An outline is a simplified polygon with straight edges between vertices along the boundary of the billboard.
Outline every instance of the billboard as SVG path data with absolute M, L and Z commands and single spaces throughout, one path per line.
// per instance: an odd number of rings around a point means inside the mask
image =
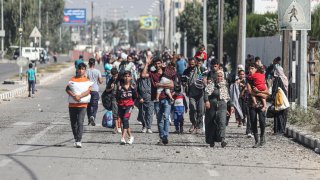
M 63 24 L 68 25 L 82 25 L 86 24 L 86 9 L 75 9 L 67 8 L 65 9 L 64 10 L 64 15 Z
M 264 14 L 268 12 L 272 13 L 276 13 L 278 9 L 278 1 L 276 0 L 254 0 L 254 13 L 257 14 Z
M 140 29 L 149 30 L 153 30 L 157 28 L 158 18 L 154 16 L 140 16 Z
M 278 6 L 279 0 L 254 0 L 254 7 L 253 12 L 256 14 L 264 14 L 268 12 L 275 13 L 278 11 Z M 311 4 L 311 11 L 313 12 L 317 6 L 318 7 L 320 4 L 320 0 L 310 0 Z

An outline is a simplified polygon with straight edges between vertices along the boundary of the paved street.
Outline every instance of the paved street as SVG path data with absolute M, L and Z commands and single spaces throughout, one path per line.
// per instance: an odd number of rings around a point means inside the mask
M 244 134 L 245 128 L 237 128 L 233 119 L 227 129 L 227 138 L 228 144 L 226 148 L 221 148 L 219 144 L 214 148 L 209 148 L 204 142 L 204 135 L 196 135 L 186 134 L 182 135 L 170 134 L 168 146 L 157 146 L 158 136 L 157 129 L 154 118 L 153 134 L 140 134 L 141 126 L 136 122 L 137 111 L 136 107 L 130 121 L 135 139 L 134 145 L 120 145 L 120 135 L 112 133 L 111 129 L 104 128 L 99 125 L 95 127 L 85 125 L 85 132 L 83 138 L 83 149 L 73 147 L 73 138 L 69 121 L 67 95 L 64 90 L 72 71 L 64 77 L 45 86 L 40 86 L 35 98 L 19 97 L 0 104 L 0 169 L 1 179 L 30 179 L 34 180 L 39 179 L 140 179 L 173 179 L 178 180 L 197 179 L 320 179 L 320 156 L 308 149 L 284 137 L 267 135 L 267 143 L 263 148 L 251 149 L 254 140 L 246 138 Z M 97 120 L 100 125 L 103 113 L 103 109 L 100 105 Z M 190 123 L 186 115 L 186 122 L 185 129 L 189 129 Z M 171 127 L 171 133 L 175 129 Z M 101 85 L 102 90 L 105 85 Z
M 5 63 L 1 63 L 1 59 L 0 61 L 0 83 L 3 83 L 3 81 L 13 77 L 14 76 L 19 74 L 20 69 L 18 65 L 16 64 L 16 60 L 10 60 L 9 62 L 7 59 Z M 69 58 L 68 56 L 62 55 L 63 56 L 58 56 L 58 62 L 63 62 L 70 59 Z M 48 65 L 49 65 L 49 63 L 43 64 L 37 63 L 37 67 L 44 67 Z M 23 67 L 23 73 L 24 71 L 24 74 L 28 67 L 26 66 L 27 67 Z M 53 63 L 53 59 L 51 56 L 50 63 Z

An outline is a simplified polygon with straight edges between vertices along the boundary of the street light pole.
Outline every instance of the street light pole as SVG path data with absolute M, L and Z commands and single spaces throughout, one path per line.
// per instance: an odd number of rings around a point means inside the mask
M 38 24 L 39 27 L 39 31 L 41 28 L 41 0 L 39 0 L 39 26 Z M 41 37 L 39 37 L 39 47 L 41 47 Z
M 3 0 L 1 0 L 1 30 L 4 31 L 4 21 L 3 23 L 4 20 L 3 15 L 4 17 L 3 10 Z M 4 46 L 4 37 L 1 37 L 1 48 L 2 56 L 3 58 Z
M 206 49 L 207 47 L 207 0 L 203 0 L 203 43 L 205 47 Z
M 93 24 L 93 1 L 91 1 L 91 39 L 92 53 L 94 53 L 93 45 L 94 43 L 94 39 Z
M 224 0 L 220 0 L 218 1 L 219 3 L 219 9 L 218 16 L 219 14 L 218 25 L 218 58 L 220 63 L 223 63 L 223 32 L 224 16 Z
M 21 46 L 22 34 L 21 29 L 22 31 L 22 24 L 21 9 L 21 0 L 19 2 L 19 12 L 20 14 L 19 25 L 20 23 L 19 27 L 20 25 L 19 32 L 20 37 L 19 40 L 19 56 L 22 56 L 22 50 Z

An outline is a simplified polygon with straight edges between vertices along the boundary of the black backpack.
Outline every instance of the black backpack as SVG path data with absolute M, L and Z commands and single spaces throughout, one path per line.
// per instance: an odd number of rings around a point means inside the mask
M 102 103 L 105 109 L 109 110 L 110 112 L 112 109 L 112 100 L 113 94 L 111 92 L 107 93 L 108 92 L 104 91 L 101 96 Z

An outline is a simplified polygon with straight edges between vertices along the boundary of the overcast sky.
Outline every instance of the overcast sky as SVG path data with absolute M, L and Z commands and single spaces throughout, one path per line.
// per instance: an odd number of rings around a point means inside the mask
M 159 5 L 157 2 L 160 0 L 65 0 L 65 8 L 86 8 L 87 10 L 87 20 L 90 20 L 91 16 L 91 2 L 94 2 L 94 16 L 99 16 L 102 14 L 103 17 L 110 19 L 118 19 L 126 17 L 132 18 L 136 18 L 142 15 L 149 15 L 149 14 L 154 15 L 158 16 L 159 14 Z

